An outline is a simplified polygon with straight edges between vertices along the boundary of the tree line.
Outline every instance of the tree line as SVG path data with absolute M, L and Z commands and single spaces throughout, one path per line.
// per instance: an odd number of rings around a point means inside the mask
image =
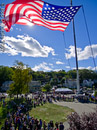
M 15 61 L 14 67 L 2 66 L 0 66 L 0 90 L 2 85 L 5 81 L 15 81 L 11 84 L 10 89 L 10 94 L 12 94 L 14 92 L 16 94 L 24 93 L 29 92 L 29 87 L 28 85 L 31 80 L 38 81 L 40 81 L 42 86 L 45 82 L 48 86 L 49 89 L 50 86 L 59 85 L 57 84 L 62 84 L 64 83 L 66 79 L 76 79 L 76 70 L 70 70 L 66 72 L 65 70 L 61 70 L 57 72 L 56 71 L 52 71 L 48 72 L 38 71 L 36 72 L 32 70 L 29 66 L 24 64 L 24 63 L 17 61 Z M 80 85 L 83 81 L 83 80 L 87 80 L 91 79 L 93 82 L 93 80 L 97 80 L 97 72 L 96 72 L 92 70 L 84 69 L 83 69 L 79 70 Z

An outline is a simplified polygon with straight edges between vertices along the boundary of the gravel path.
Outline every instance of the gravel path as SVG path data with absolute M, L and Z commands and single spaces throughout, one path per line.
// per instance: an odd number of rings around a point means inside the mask
M 84 112 L 87 113 L 94 112 L 96 107 L 97 107 L 97 104 L 90 103 L 86 103 L 72 102 L 52 102 L 55 104 L 63 106 L 66 106 L 73 109 L 75 111 L 80 115 Z M 65 128 L 65 130 L 67 130 L 68 127 L 69 129 L 69 125 L 66 121 L 64 124 Z

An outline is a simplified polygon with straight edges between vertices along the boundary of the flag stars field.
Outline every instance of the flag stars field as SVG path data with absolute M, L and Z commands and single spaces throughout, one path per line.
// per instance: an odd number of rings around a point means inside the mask
M 70 22 L 73 17 L 78 9 L 80 8 L 80 6 L 78 7 L 71 7 L 73 8 L 69 7 L 64 7 L 66 8 L 62 7 L 61 8 L 59 7 L 60 8 L 56 7 L 58 6 L 52 7 L 54 5 L 49 5 L 48 7 L 48 4 L 44 4 L 44 7 L 42 13 L 43 18 L 49 20 L 53 20 L 65 22 L 66 20 L 66 22 Z M 65 11 L 65 16 L 64 14 Z

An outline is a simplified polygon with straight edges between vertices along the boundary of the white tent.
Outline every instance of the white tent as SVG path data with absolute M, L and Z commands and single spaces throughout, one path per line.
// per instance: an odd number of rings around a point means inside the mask
M 66 88 L 59 88 L 54 91 L 57 93 L 72 93 L 74 92 L 70 89 Z

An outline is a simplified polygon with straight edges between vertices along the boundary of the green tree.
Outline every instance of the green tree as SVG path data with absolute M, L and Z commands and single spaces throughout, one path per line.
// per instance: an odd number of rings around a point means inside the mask
M 67 72 L 67 75 L 70 77 L 68 78 L 76 79 L 76 70 L 71 70 Z
M 95 97 L 97 97 L 97 89 L 94 94 Z
M 50 92 L 51 88 L 52 88 L 50 84 L 46 84 L 43 88 L 46 92 Z
M 10 81 L 13 73 L 13 69 L 6 66 L 4 67 L 5 66 L 0 66 L 0 85 L 1 87 L 3 82 L 4 83 L 6 81 Z
M 92 80 L 97 80 L 97 72 L 96 72 L 92 70 L 85 69 L 81 69 L 80 71 L 79 69 L 79 73 L 80 77 L 79 75 L 80 81 L 80 83 L 83 83 L 83 80 L 87 80 L 91 79 Z
M 55 84 L 55 86 L 58 85 L 58 81 L 57 77 L 56 77 L 52 78 L 52 80 L 50 82 L 50 83 L 53 87 Z
M 64 82 L 65 84 L 66 79 L 67 78 L 63 77 L 60 82 L 61 82 L 63 88 L 63 86 Z
M 15 69 L 13 74 L 12 77 L 13 82 L 10 86 L 10 87 L 9 91 L 8 91 L 10 95 L 15 94 L 17 95 L 17 99 L 18 98 L 18 94 L 26 93 L 27 92 L 28 94 L 29 88 L 28 82 L 29 83 L 31 81 L 32 77 L 29 73 L 29 69 L 30 70 L 26 65 L 26 69 L 23 68 L 25 67 L 23 63 L 21 62 L 16 61 L 15 64 Z
M 32 79 L 32 76 L 28 73 L 32 70 L 31 69 L 27 67 L 27 68 L 23 70 L 23 77 L 24 87 L 23 91 L 25 94 L 25 92 L 29 93 L 29 83 Z

